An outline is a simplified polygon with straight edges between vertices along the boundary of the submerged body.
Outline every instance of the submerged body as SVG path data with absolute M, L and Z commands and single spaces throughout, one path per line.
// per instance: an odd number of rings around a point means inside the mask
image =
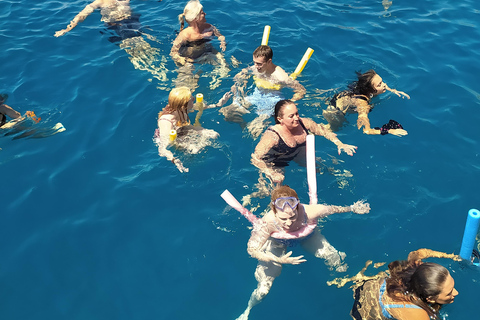
M 345 254 L 336 250 L 325 238 L 316 227 L 319 219 L 332 214 L 352 211 L 358 214 L 368 213 L 370 209 L 368 204 L 361 202 L 346 207 L 322 205 L 307 205 L 301 204 L 295 191 L 287 186 L 282 186 L 275 189 L 272 193 L 272 199 L 271 210 L 255 223 L 247 247 L 248 254 L 259 261 L 255 273 L 255 277 L 258 282 L 257 288 L 252 293 L 246 309 L 238 319 L 243 320 L 247 319 L 252 308 L 257 304 L 268 294 L 275 278 L 280 275 L 283 264 L 299 264 L 306 261 L 302 256 L 292 257 L 292 252 L 287 252 L 287 247 L 301 245 L 316 257 L 324 259 L 329 268 L 341 272 L 346 270 L 346 266 L 343 262 Z
M 400 125 L 385 124 L 382 128 L 378 127 L 372 128 L 368 116 L 369 112 L 374 108 L 371 102 L 372 98 L 386 92 L 387 90 L 394 93 L 400 97 L 410 98 L 406 93 L 388 87 L 381 77 L 372 70 L 370 70 L 362 74 L 357 72 L 358 80 L 350 85 L 349 89 L 336 94 L 331 100 L 329 106 L 323 112 L 323 116 L 328 122 L 333 131 L 340 129 L 346 121 L 346 115 L 353 113 L 358 114 L 357 123 L 357 129 L 362 129 L 364 134 L 392 134 L 398 136 L 406 135 L 407 131 Z

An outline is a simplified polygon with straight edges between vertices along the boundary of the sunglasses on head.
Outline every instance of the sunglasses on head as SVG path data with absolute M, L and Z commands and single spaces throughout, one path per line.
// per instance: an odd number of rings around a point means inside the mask
M 278 209 L 283 211 L 287 205 L 293 210 L 298 206 L 299 202 L 299 201 L 297 198 L 293 197 L 279 197 L 281 198 L 277 198 L 274 202 L 275 207 Z

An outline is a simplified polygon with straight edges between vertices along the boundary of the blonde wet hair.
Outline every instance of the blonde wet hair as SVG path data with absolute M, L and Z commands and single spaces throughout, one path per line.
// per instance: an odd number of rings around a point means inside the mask
M 192 0 L 187 3 L 187 4 L 184 9 L 184 12 L 178 16 L 179 21 L 181 25 L 180 31 L 184 30 L 184 24 L 185 20 L 189 23 L 190 23 L 196 19 L 200 13 L 203 8 L 203 7 L 198 0 Z
M 168 100 L 168 104 L 158 115 L 159 119 L 163 114 L 170 114 L 176 111 L 178 112 L 179 118 L 176 126 L 181 126 L 186 125 L 190 123 L 187 112 L 188 112 L 187 108 L 189 103 L 192 98 L 192 93 L 190 89 L 186 87 L 178 87 L 171 90 Z

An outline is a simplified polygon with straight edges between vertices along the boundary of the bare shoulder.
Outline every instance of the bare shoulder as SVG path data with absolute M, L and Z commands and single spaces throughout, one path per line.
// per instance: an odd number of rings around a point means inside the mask
M 275 68 L 275 71 L 272 73 L 272 77 L 279 81 L 287 82 L 290 78 L 291 79 L 284 69 L 277 65 Z
M 426 311 L 420 308 L 389 308 L 388 311 L 395 319 L 400 320 L 428 320 L 430 319 Z

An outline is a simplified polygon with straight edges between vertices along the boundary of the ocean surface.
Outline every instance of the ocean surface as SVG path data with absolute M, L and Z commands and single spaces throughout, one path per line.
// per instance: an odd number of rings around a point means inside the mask
M 40 140 L 16 135 L 0 136 L 0 320 L 100 319 L 234 319 L 242 313 L 256 284 L 254 273 L 256 261 L 247 255 L 246 244 L 250 234 L 249 223 L 219 197 L 226 188 L 239 199 L 255 191 L 258 175 L 249 158 L 257 142 L 237 124 L 226 122 L 217 109 L 205 110 L 201 119 L 202 126 L 219 132 L 219 139 L 195 155 L 173 150 L 190 170 L 184 175 L 159 154 L 152 140 L 158 112 L 164 107 L 178 72 L 168 53 L 179 29 L 178 17 L 187 1 L 131 1 L 132 10 L 140 15 L 145 41 L 154 52 L 139 62 L 131 59 L 128 52 L 109 40 L 113 33 L 104 26 L 98 10 L 62 38 L 53 37 L 89 2 L 85 1 L 0 1 L 1 92 L 9 95 L 7 103 L 23 114 L 32 109 L 41 119 L 36 128 L 48 128 L 61 121 L 67 131 Z M 367 260 L 386 262 L 405 258 L 410 251 L 422 248 L 459 253 L 468 209 L 480 207 L 478 184 L 480 180 L 480 63 L 480 2 L 474 0 L 378 1 L 220 1 L 204 0 L 205 17 L 220 30 L 228 42 L 225 57 L 231 70 L 216 89 L 210 90 L 212 65 L 196 65 L 199 81 L 198 89 L 208 102 L 215 102 L 230 89 L 235 74 L 251 63 L 253 50 L 260 44 L 265 24 L 271 26 L 269 45 L 274 49 L 273 61 L 291 73 L 308 47 L 316 50 L 298 80 L 307 88 L 307 96 L 297 104 L 301 115 L 323 123 L 322 113 L 329 98 L 355 80 L 355 71 L 375 69 L 389 86 L 410 94 L 410 101 L 388 93 L 374 99 L 375 109 L 369 114 L 372 126 L 380 126 L 394 118 L 409 132 L 406 137 L 364 135 L 356 127 L 356 116 L 349 116 L 349 124 L 337 133 L 343 142 L 359 146 L 355 156 L 338 155 L 335 146 L 324 138 L 316 137 L 316 156 L 323 158 L 321 174 L 317 176 L 319 201 L 343 206 L 365 198 L 373 209 L 368 215 L 338 214 L 322 220 L 323 233 L 337 249 L 346 252 L 347 273 L 331 272 L 322 260 L 306 254 L 307 262 L 297 266 L 286 265 L 265 300 L 253 309 L 249 319 L 348 319 L 353 302 L 351 289 L 328 286 L 327 281 L 359 272 Z M 449 268 L 460 296 L 442 312 L 444 319 L 476 319 L 480 287 L 480 268 L 450 260 L 430 259 Z M 287 167 L 285 183 L 296 189 L 302 201 L 308 203 L 306 169 L 295 164 Z M 269 205 L 269 198 L 251 200 L 259 213 Z M 296 247 L 293 255 L 305 254 L 302 248 Z M 374 274 L 379 271 L 371 268 L 365 274 Z

